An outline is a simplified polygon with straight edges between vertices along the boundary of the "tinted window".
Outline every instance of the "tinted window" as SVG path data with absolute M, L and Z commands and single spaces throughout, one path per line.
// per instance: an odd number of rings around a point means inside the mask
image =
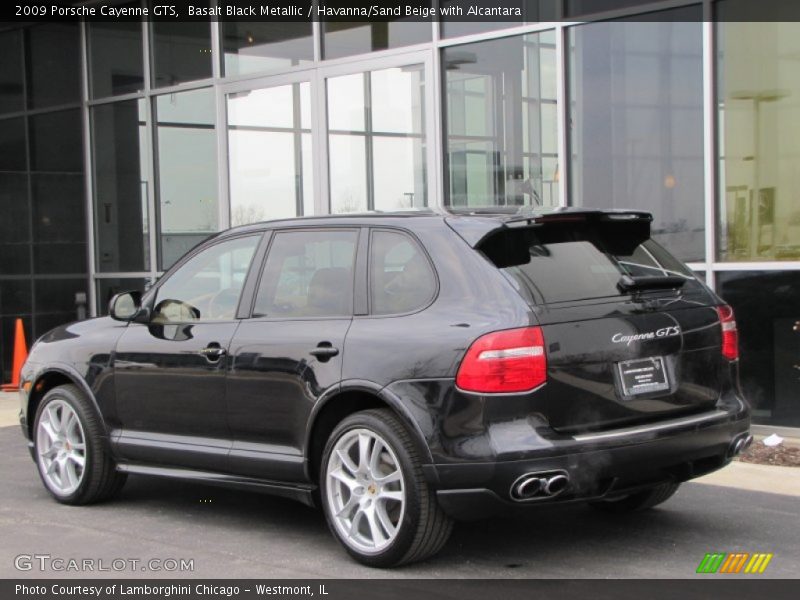
M 160 261 L 162 270 L 169 268 L 190 249 L 218 230 L 217 167 L 217 142 L 215 130 L 214 92 L 210 87 L 196 90 L 158 96 L 155 100 L 158 168 L 158 201 L 160 236 Z
M 34 243 L 33 262 L 34 274 L 74 274 L 85 273 L 87 268 L 86 249 L 87 234 L 85 220 L 75 216 L 84 214 L 85 192 L 82 153 L 82 137 L 80 112 L 76 109 L 40 114 L 29 117 L 31 216 L 34 226 L 32 230 Z M 70 297 L 69 301 L 74 309 L 74 299 Z
M 11 119 L 0 120 L 0 172 L 22 172 L 27 170 L 26 151 L 25 126 L 23 118 L 15 118 Z
M 739 335 L 741 387 L 753 410 L 754 422 L 785 426 L 800 426 L 800 373 L 797 368 L 800 354 L 800 271 L 781 271 L 754 271 L 720 272 L 716 273 L 718 293 L 735 311 Z
M 91 95 L 96 98 L 139 91 L 144 88 L 142 37 L 142 27 L 139 21 L 120 21 L 106 22 L 94 21 L 87 23 L 87 35 L 89 66 L 89 79 Z M 137 3 L 124 5 L 133 8 Z
M 800 120 L 800 79 L 797 68 L 797 46 L 800 39 L 800 22 L 779 22 L 783 19 L 759 18 L 754 23 L 745 15 L 757 8 L 760 15 L 764 4 L 735 0 L 717 4 L 721 11 L 717 21 L 718 43 L 718 100 L 720 132 L 719 152 L 721 183 L 718 196 L 717 259 L 724 261 L 800 261 L 800 179 L 797 175 L 797 158 L 800 153 L 800 137 L 796 128 Z M 768 44 L 751 44 L 748 40 L 769 40 Z M 798 3 L 780 3 L 796 11 Z M 772 4 L 770 13 L 778 7 Z
M 442 59 L 445 66 L 446 100 L 445 112 L 448 171 L 447 203 L 453 206 L 535 205 L 557 206 L 559 189 L 556 63 L 556 36 L 553 30 L 539 33 L 454 46 L 444 49 Z M 461 23 L 461 25 L 483 25 L 483 23 Z
M 104 272 L 139 271 L 148 269 L 150 264 L 147 190 L 149 149 L 146 139 L 146 100 L 140 99 L 94 106 L 91 110 L 94 169 L 94 184 L 97 269 Z
M 329 163 L 331 211 L 335 213 L 355 212 L 361 210 L 390 210 L 427 206 L 427 178 L 426 165 L 427 145 L 425 134 L 424 65 L 407 65 L 402 68 L 390 68 L 329 78 L 327 82 Z
M 225 75 L 236 75 L 246 73 L 276 71 L 311 63 L 314 55 L 311 22 L 245 22 L 227 21 L 222 24 Z
M 679 276 L 687 279 L 682 288 L 683 292 L 703 289 L 687 268 L 651 239 L 625 251 L 609 248 L 603 241 L 602 236 L 587 235 L 580 231 L 552 233 L 527 230 L 505 235 L 503 240 L 492 240 L 490 249 L 486 243 L 485 252 L 490 260 L 496 264 L 525 298 L 533 304 L 539 304 L 618 296 L 622 294 L 617 285 L 623 275 L 635 277 L 664 276 Z
M 234 318 L 240 295 L 253 254 L 261 236 L 255 235 L 225 241 L 202 251 L 179 268 L 158 290 L 154 312 L 153 322 L 160 323 L 199 321 L 228 320 Z
M 353 275 L 356 243 L 358 235 L 356 231 L 299 231 L 277 233 L 271 246 L 258 292 L 253 316 L 303 317 L 308 316 L 339 316 L 352 314 Z
M 3 59 L 0 63 L 0 113 L 19 111 L 23 109 L 23 79 L 21 31 L 17 30 L 13 30 L 0 33 L 0 55 Z
M 372 235 L 370 250 L 370 278 L 371 314 L 395 314 L 409 312 L 420 309 L 427 305 L 434 296 L 436 289 L 435 277 L 428 259 L 417 243 L 407 235 L 388 231 L 375 231 Z
M 80 50 L 79 25 L 76 21 L 68 23 L 50 23 L 33 27 L 27 30 L 26 48 L 27 52 L 27 95 L 29 108 L 39 108 L 80 102 Z
M 211 46 L 211 30 L 208 22 L 181 22 L 153 21 L 152 26 L 153 52 L 153 86 L 160 87 L 175 85 L 183 82 L 212 77 Z
M 635 208 L 654 213 L 652 236 L 682 260 L 697 261 L 704 259 L 704 203 L 696 201 L 704 194 L 703 143 L 703 84 L 702 7 L 698 5 L 652 14 L 653 22 L 641 22 L 635 18 L 591 23 L 568 28 L 568 100 L 567 104 L 570 162 L 570 198 L 573 205 L 602 208 Z M 586 1 L 576 3 L 588 9 L 596 4 L 618 5 L 632 0 L 610 0 L 598 3 Z M 727 156 L 750 153 L 738 149 Z
M 228 121 L 228 154 L 231 212 L 231 226 L 313 213 L 313 187 L 310 82 L 302 82 L 227 95 Z
M 409 21 L 402 19 L 387 20 L 376 23 L 346 22 L 339 21 L 323 22 L 323 48 L 324 58 L 329 59 L 336 58 L 422 43 L 430 41 L 432 32 L 429 21 Z M 423 2 L 419 4 L 429 6 L 431 2 Z

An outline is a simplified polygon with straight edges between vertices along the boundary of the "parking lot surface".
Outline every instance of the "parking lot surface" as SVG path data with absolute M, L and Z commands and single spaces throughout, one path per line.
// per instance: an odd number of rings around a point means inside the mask
M 451 540 L 437 557 L 424 563 L 389 571 L 369 569 L 351 561 L 330 535 L 320 512 L 291 501 L 254 494 L 155 478 L 131 477 L 120 498 L 110 503 L 86 507 L 62 506 L 53 501 L 43 488 L 18 427 L 0 427 L 0 540 L 0 577 L 98 577 L 351 578 L 392 577 L 451 578 L 676 578 L 693 577 L 706 552 L 767 552 L 775 554 L 765 573 L 754 577 L 800 577 L 800 500 L 793 496 L 690 483 L 662 507 L 649 512 L 625 516 L 604 515 L 582 505 L 543 509 L 521 519 L 499 519 L 457 524 Z M 194 571 L 180 572 L 141 571 L 71 572 L 33 569 L 21 572 L 14 567 L 17 555 L 34 555 L 102 561 L 107 567 L 115 559 L 146 561 L 172 559 L 192 559 Z

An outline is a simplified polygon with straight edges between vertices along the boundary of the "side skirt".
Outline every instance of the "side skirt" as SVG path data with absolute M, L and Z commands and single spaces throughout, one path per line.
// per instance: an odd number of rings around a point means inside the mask
M 160 467 L 128 463 L 118 463 L 117 470 L 121 472 L 188 480 L 200 483 L 267 494 L 296 500 L 308 506 L 315 507 L 314 492 L 317 487 L 313 485 L 287 484 L 250 478 L 236 475 L 170 467 Z

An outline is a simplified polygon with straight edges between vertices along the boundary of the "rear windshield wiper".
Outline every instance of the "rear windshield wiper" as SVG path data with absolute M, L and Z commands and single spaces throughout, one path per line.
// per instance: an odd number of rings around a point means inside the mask
M 678 276 L 635 276 L 623 275 L 617 283 L 618 288 L 622 293 L 634 291 L 653 289 L 676 289 L 681 287 L 686 283 L 686 278 Z

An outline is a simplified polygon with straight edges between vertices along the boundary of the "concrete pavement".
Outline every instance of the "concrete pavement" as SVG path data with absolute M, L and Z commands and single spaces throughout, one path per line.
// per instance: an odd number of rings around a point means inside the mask
M 24 552 L 113 559 L 123 552 L 126 557 L 194 558 L 196 577 L 254 577 L 267 570 L 272 577 L 609 577 L 689 577 L 706 551 L 763 551 L 777 554 L 767 573 L 773 576 L 798 577 L 795 566 L 800 560 L 800 474 L 799 468 L 737 463 L 685 485 L 676 497 L 654 512 L 613 519 L 582 506 L 545 509 L 521 520 L 499 520 L 457 525 L 453 538 L 440 557 L 424 564 L 389 572 L 367 570 L 349 560 L 333 541 L 319 512 L 284 500 L 166 480 L 131 477 L 120 500 L 96 507 L 63 507 L 52 501 L 43 489 L 18 429 L 18 393 L 0 393 L 0 463 L 4 477 L 0 489 L 0 538 L 15 541 L 0 549 L 0 577 L 27 576 L 13 569 L 13 557 Z
M 18 415 L 19 411 L 19 398 L 17 392 L 0 392 L 0 427 L 6 427 L 20 424 Z
M 320 512 L 284 499 L 155 478 L 131 477 L 119 500 L 90 507 L 65 507 L 52 500 L 43 487 L 17 427 L 0 428 L 0 538 L 0 577 L 156 577 L 163 576 L 291 578 L 301 577 L 340 578 L 398 577 L 445 578 L 524 578 L 693 577 L 706 552 L 771 552 L 775 555 L 763 577 L 797 578 L 800 561 L 800 503 L 795 496 L 692 483 L 684 485 L 677 495 L 657 510 L 626 516 L 605 515 L 582 505 L 546 508 L 519 519 L 500 519 L 457 524 L 453 536 L 440 555 L 427 562 L 391 571 L 379 571 L 362 567 L 348 558 L 330 535 Z M 52 557 L 104 560 L 107 564 L 114 559 L 193 559 L 193 572 L 72 573 L 35 570 L 20 572 L 13 565 L 19 554 L 48 554 Z

